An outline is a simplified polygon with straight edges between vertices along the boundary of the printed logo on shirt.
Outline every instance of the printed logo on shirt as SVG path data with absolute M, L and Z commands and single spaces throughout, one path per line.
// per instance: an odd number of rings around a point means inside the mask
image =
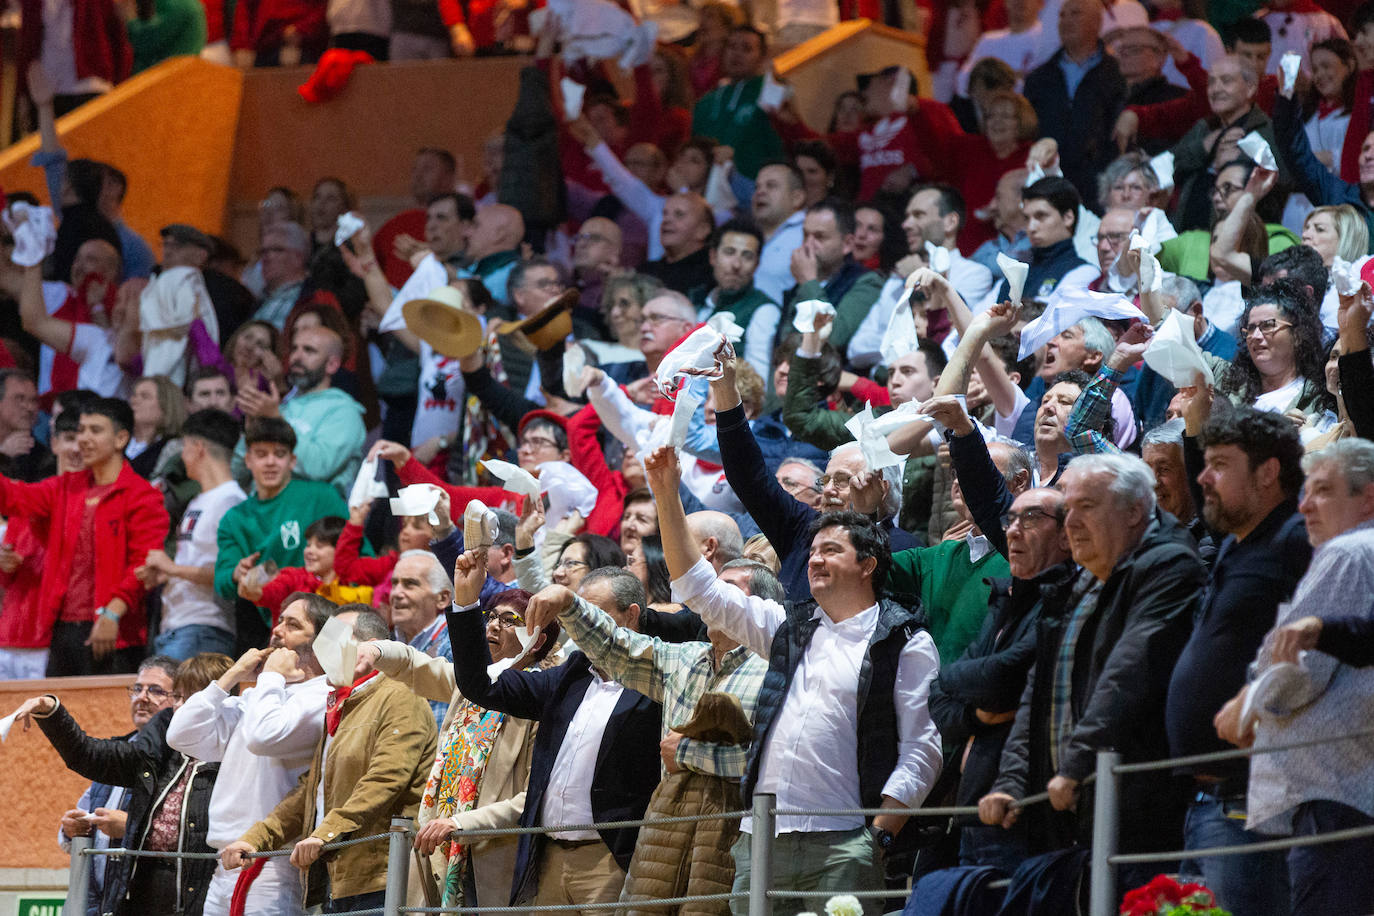
M 284 549 L 288 550 L 292 550 L 298 547 L 301 542 L 301 532 L 299 523 L 296 519 L 285 523 L 280 526 L 280 537 Z
M 1047 297 L 1053 293 L 1057 282 L 1056 278 L 1047 278 L 1042 283 L 1035 297 L 1042 299 Z
M 182 522 L 178 534 L 178 541 L 191 539 L 198 520 L 202 513 L 199 508 L 194 510 L 188 510 L 183 516 Z
M 885 118 L 876 123 L 870 130 L 859 135 L 858 144 L 861 150 L 865 153 L 884 149 L 899 135 L 906 124 L 907 120 L 905 116 L 895 118 Z

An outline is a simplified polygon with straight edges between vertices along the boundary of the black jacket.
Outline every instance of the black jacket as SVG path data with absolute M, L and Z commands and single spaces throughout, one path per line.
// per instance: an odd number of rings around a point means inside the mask
M 1094 210 L 1098 197 L 1096 183 L 1098 174 L 1118 153 L 1112 137 L 1112 129 L 1124 103 L 1127 88 L 1115 59 L 1099 45 L 1103 57 L 1084 77 L 1072 98 L 1068 96 L 1067 84 L 1060 66 L 1065 51 L 1061 48 L 1046 62 L 1026 75 L 1023 93 L 1038 113 L 1041 136 L 1052 137 L 1058 142 L 1063 175 L 1078 189 L 1085 205 Z
M 91 780 L 128 787 L 128 818 L 124 846 L 143 849 L 155 814 L 168 790 L 174 786 L 189 766 L 193 773 L 180 814 L 179 852 L 215 852 L 206 842 L 209 803 L 219 764 L 196 761 L 167 746 L 165 735 L 174 710 L 166 709 L 156 715 L 130 740 L 122 738 L 99 739 L 88 736 L 61 705 L 51 717 L 37 720 L 40 727 L 70 769 Z M 141 902 L 126 899 L 133 873 L 143 860 L 116 858 L 107 864 L 101 912 L 110 916 L 133 916 L 141 911 Z M 179 911 L 186 916 L 199 916 L 216 862 L 209 860 L 178 860 Z
M 1059 762 L 1058 773 L 1081 782 L 1095 770 L 1097 751 L 1115 749 L 1127 763 L 1167 758 L 1165 703 L 1171 670 L 1186 642 L 1207 576 L 1189 534 L 1169 515 L 1158 510 L 1134 548 L 1121 558 L 1103 585 L 1095 609 L 1077 641 L 1072 674 L 1071 705 L 1076 725 Z M 1071 608 L 1056 616 L 1044 611 L 1038 624 L 1036 658 L 1011 731 L 1005 745 L 994 790 L 1020 797 L 1042 791 L 1056 773 L 1051 766 L 1051 702 L 1064 623 Z M 1149 817 L 1124 820 L 1120 840 L 1122 853 L 1181 849 L 1184 802 L 1177 779 L 1165 770 L 1123 777 L 1120 810 L 1150 812 Z M 1058 816 L 1043 804 L 1028 809 L 1032 853 L 1090 840 L 1092 791 L 1081 792 L 1074 817 Z
M 1004 742 L 1012 727 L 1012 722 L 990 725 L 977 720 L 976 709 L 995 714 L 1017 711 L 1036 652 L 1038 622 L 1046 606 L 1052 616 L 1058 616 L 1078 568 L 1070 560 L 1047 569 L 1034 579 L 999 578 L 990 580 L 989 612 L 979 635 L 958 660 L 942 668 L 930 691 L 929 707 L 947 748 L 952 748 L 958 760 L 970 736 L 974 740 L 964 761 L 955 804 L 974 805 L 989 791 L 997 775 Z
M 534 826 L 540 821 L 543 797 L 564 738 L 592 680 L 590 661 L 584 653 L 576 652 L 561 666 L 533 672 L 506 669 L 493 684 L 486 671 L 491 662 L 481 613 L 475 611 L 449 611 L 447 617 L 457 685 L 464 697 L 484 708 L 539 722 L 520 826 Z M 651 794 L 660 780 L 659 744 L 662 713 L 661 705 L 626 687 L 616 704 L 604 732 L 590 790 L 593 818 L 598 822 L 643 818 Z M 540 860 L 546 836 L 528 834 L 520 836 L 512 892 L 512 906 L 533 900 L 537 890 Z M 598 831 L 622 869 L 628 869 L 638 835 L 638 828 Z

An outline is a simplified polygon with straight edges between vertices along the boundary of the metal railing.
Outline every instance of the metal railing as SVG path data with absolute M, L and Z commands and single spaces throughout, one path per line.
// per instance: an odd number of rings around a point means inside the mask
M 401 817 L 392 818 L 389 832 L 325 844 L 322 853 L 384 840 L 388 843 L 387 877 L 383 908 L 353 912 L 342 916 L 400 916 L 404 914 L 510 914 L 665 908 L 688 904 L 748 899 L 748 916 L 770 916 L 772 901 L 779 899 L 822 899 L 845 893 L 863 900 L 905 898 L 910 889 L 806 891 L 779 890 L 772 887 L 774 841 L 777 817 L 852 817 L 894 814 L 921 818 L 978 816 L 977 806 L 912 808 L 778 809 L 774 795 L 755 793 L 749 810 L 583 824 L 465 830 L 456 835 L 466 839 L 595 830 L 620 829 L 752 818 L 751 879 L 748 891 L 654 899 L 625 899 L 600 903 L 556 905 L 415 907 L 404 905 L 412 857 L 413 820 Z M 1116 751 L 1098 752 L 1096 770 L 1085 779 L 1082 787 L 1094 789 L 1094 816 L 1089 878 L 1090 916 L 1115 916 L 1119 899 L 1113 866 L 1259 853 L 1336 842 L 1374 835 L 1374 825 L 1309 836 L 1260 841 L 1252 844 L 1158 853 L 1118 854 L 1120 778 L 1127 775 L 1239 759 L 1348 740 L 1374 737 L 1374 729 L 1321 739 L 1126 764 Z M 89 856 L 177 858 L 191 860 L 219 859 L 218 853 L 160 852 L 120 848 L 92 849 L 90 837 L 74 837 L 71 846 L 72 859 L 66 912 L 84 912 L 90 872 L 85 866 Z M 1049 793 L 1039 793 L 1012 802 L 1017 809 L 1047 802 Z M 291 849 L 247 853 L 248 859 L 290 856 Z

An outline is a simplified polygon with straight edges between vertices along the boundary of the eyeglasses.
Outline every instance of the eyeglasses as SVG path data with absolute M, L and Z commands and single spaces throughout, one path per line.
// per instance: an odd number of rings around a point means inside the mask
M 1283 328 L 1291 328 L 1292 324 L 1275 318 L 1272 318 L 1242 326 L 1240 329 L 1241 339 L 1247 339 L 1257 331 L 1266 339 L 1270 338 Z
M 532 287 L 538 289 L 559 289 L 562 285 L 561 281 L 555 277 L 528 281 L 522 285 L 526 287 Z
M 1113 233 L 1097 233 L 1092 236 L 1092 244 L 1097 245 L 1104 240 L 1108 242 L 1114 249 L 1124 243 L 1130 236 L 1130 232 L 1115 232 Z
M 145 693 L 152 699 L 160 702 L 174 696 L 172 693 L 158 686 L 136 685 L 127 686 L 126 691 L 130 699 L 135 699 Z
M 849 487 L 854 479 L 853 475 L 843 472 L 838 472 L 834 474 L 825 474 L 817 479 L 817 485 L 822 489 L 827 486 L 832 482 L 839 488 L 843 489 Z
M 521 438 L 519 442 L 519 448 L 528 448 L 532 450 L 547 448 L 554 449 L 558 448 L 558 443 L 551 438 L 531 435 Z
M 641 318 L 641 324 L 645 323 L 655 325 L 673 322 L 685 323 L 688 320 L 675 316 L 644 312 Z
M 573 237 L 574 243 L 590 243 L 595 244 L 608 243 L 611 241 L 606 236 L 595 233 L 581 232 Z
M 779 478 L 780 485 L 790 494 L 794 495 L 800 492 L 820 492 L 823 485 L 816 483 L 807 483 L 788 477 Z
M 579 560 L 560 558 L 554 568 L 557 569 L 575 569 L 580 567 L 585 568 L 589 568 L 589 563 Z
M 525 624 L 522 616 L 513 612 L 504 612 L 497 615 L 488 617 L 488 623 L 495 622 L 502 630 L 509 629 Z
M 1008 511 L 1001 516 L 1001 523 L 1004 530 L 1008 530 L 1015 524 L 1019 522 L 1023 527 L 1030 524 L 1037 524 L 1046 520 L 1053 520 L 1057 523 L 1062 522 L 1063 518 L 1061 514 L 1037 508 L 1030 508 L 1020 511 Z
M 1219 197 L 1224 199 L 1229 197 L 1244 190 L 1244 185 L 1237 185 L 1227 182 L 1213 187 L 1211 191 L 1211 195 L 1214 199 Z

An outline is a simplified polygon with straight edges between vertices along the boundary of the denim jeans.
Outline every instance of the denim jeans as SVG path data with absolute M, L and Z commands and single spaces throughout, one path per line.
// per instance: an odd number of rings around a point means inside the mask
M 183 661 L 197 654 L 205 652 L 216 652 L 234 657 L 235 636 L 224 629 L 202 624 L 190 624 L 160 633 L 154 638 L 153 653 L 170 656 L 178 661 Z
M 1009 830 L 996 826 L 971 824 L 961 827 L 959 855 L 959 865 L 964 866 L 992 866 L 1000 868 L 1010 875 L 1029 855 L 1024 823 L 1019 822 Z
M 1240 916 L 1288 916 L 1288 871 L 1284 852 L 1278 851 L 1251 854 L 1184 860 L 1179 871 L 1183 875 L 1197 878 L 1214 893 L 1220 907 Z M 1218 798 L 1210 793 L 1197 793 L 1187 812 L 1185 823 L 1185 850 L 1195 850 L 1257 842 L 1264 838 L 1245 830 L 1245 795 Z
M 385 900 L 385 890 L 346 897 L 329 899 L 322 907 L 322 914 L 342 914 L 376 909 L 380 910 L 384 906 Z
M 1288 853 L 1288 867 L 1292 888 L 1292 911 L 1296 914 L 1320 914 L 1324 916 L 1360 916 L 1374 911 L 1374 837 L 1367 836 L 1351 840 L 1291 849 Z M 1374 820 L 1354 808 L 1333 801 L 1321 800 L 1301 803 L 1294 814 L 1293 831 L 1296 836 L 1308 836 L 1370 825 Z

